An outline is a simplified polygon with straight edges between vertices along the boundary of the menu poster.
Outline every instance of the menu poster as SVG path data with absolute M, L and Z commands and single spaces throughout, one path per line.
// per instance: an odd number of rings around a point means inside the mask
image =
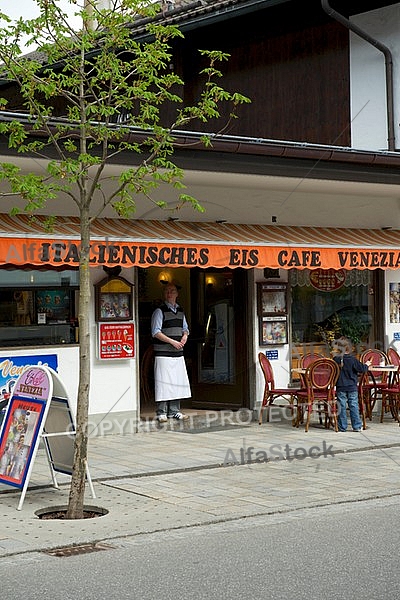
M 99 358 L 103 360 L 112 359 L 130 359 L 134 357 L 134 324 L 131 322 L 124 322 L 122 323 L 99 323 L 98 344 L 99 342 Z
M 46 403 L 44 400 L 34 399 L 25 399 L 14 396 L 11 400 L 3 426 L 0 441 L 0 481 L 19 488 L 23 487 L 33 451 L 35 447 Z
M 257 283 L 257 309 L 259 315 L 272 314 L 280 314 L 282 315 L 287 314 L 287 284 L 275 284 Z
M 287 326 L 286 317 L 262 317 L 260 325 L 260 345 L 287 344 Z

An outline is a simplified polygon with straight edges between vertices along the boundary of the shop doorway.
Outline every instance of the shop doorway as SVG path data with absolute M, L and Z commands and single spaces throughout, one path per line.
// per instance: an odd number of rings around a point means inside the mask
M 192 389 L 193 393 L 192 406 L 200 408 L 229 408 L 236 409 L 247 406 L 248 373 L 246 324 L 247 320 L 247 271 L 240 269 L 209 269 L 205 270 L 191 269 L 191 301 L 192 335 L 190 339 L 190 352 L 192 364 Z
M 154 392 L 152 342 L 150 330 L 151 316 L 153 311 L 161 302 L 163 282 L 172 280 L 180 285 L 178 303 L 184 307 L 190 329 L 189 339 L 185 352 L 185 356 L 192 389 L 192 399 L 182 401 L 182 408 L 211 409 L 230 409 L 235 410 L 247 406 L 248 392 L 248 338 L 246 325 L 248 316 L 247 290 L 248 276 L 247 271 L 242 269 L 169 269 L 150 268 L 138 270 L 139 348 L 140 369 L 141 413 L 154 410 Z

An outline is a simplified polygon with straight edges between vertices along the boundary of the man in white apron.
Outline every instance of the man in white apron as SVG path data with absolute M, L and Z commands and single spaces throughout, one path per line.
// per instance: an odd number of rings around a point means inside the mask
M 184 358 L 183 352 L 189 333 L 188 326 L 184 312 L 177 303 L 178 291 L 177 286 L 173 283 L 168 283 L 164 290 L 164 303 L 154 311 L 151 321 L 155 360 L 154 368 L 156 412 L 158 421 L 163 424 L 169 418 L 180 420 L 187 420 L 188 416 L 183 414 L 180 410 L 180 399 L 191 397 L 191 391 Z

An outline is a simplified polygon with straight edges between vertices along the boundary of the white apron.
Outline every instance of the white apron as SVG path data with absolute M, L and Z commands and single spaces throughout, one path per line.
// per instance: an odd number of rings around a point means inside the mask
M 156 357 L 154 367 L 155 389 L 155 401 L 165 401 L 191 397 L 191 391 L 184 357 Z

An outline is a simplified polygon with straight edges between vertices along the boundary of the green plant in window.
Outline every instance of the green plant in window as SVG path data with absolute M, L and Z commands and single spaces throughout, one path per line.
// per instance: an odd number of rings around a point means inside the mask
M 336 339 L 342 335 L 341 330 L 341 326 L 340 317 L 335 313 L 330 320 L 328 324 L 324 326 L 316 324 L 314 328 L 316 335 L 330 347 L 333 347 L 333 343 Z
M 366 340 L 368 336 L 371 324 L 363 319 L 360 313 L 355 313 L 353 318 L 347 317 L 341 319 L 341 335 L 348 337 L 352 341 L 355 346 Z
M 323 326 L 321 325 L 315 325 L 314 328 L 315 334 L 331 347 L 333 347 L 333 342 L 341 336 L 347 337 L 352 341 L 355 346 L 366 340 L 370 331 L 371 323 L 359 312 L 355 308 L 353 315 L 344 317 L 340 316 L 336 313 L 329 319 L 328 323 Z

